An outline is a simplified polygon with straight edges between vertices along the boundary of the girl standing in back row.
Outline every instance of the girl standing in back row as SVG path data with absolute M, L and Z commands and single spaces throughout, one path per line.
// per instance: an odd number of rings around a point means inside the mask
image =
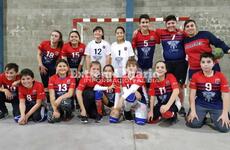
M 55 30 L 51 32 L 50 40 L 46 40 L 40 43 L 40 44 L 38 47 L 37 59 L 38 61 L 39 69 L 42 81 L 43 84 L 46 92 L 48 91 L 48 83 L 49 77 L 50 77 L 55 74 L 55 67 L 57 59 L 60 57 L 61 50 L 63 45 L 62 34 L 60 31 L 56 30 Z
M 134 56 L 134 54 L 132 46 L 130 42 L 125 40 L 125 29 L 123 27 L 119 26 L 118 26 L 115 31 L 117 41 L 112 44 L 111 47 L 111 56 L 112 64 L 115 70 L 115 76 L 119 78 L 126 74 L 126 70 L 125 67 L 127 62 L 129 58 Z
M 110 56 L 111 52 L 110 45 L 107 41 L 104 40 L 104 31 L 102 27 L 98 26 L 96 26 L 93 30 L 94 40 L 93 40 L 90 42 L 88 44 L 85 51 L 86 59 L 86 70 L 89 70 L 90 68 L 90 64 L 92 61 L 96 61 L 100 62 L 102 69 L 106 64 L 110 64 Z

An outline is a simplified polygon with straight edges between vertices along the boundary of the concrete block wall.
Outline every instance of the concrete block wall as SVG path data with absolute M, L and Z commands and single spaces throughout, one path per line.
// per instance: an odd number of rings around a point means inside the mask
M 63 33 L 63 37 L 66 42 L 69 31 L 72 29 L 72 18 L 81 18 L 96 17 L 100 18 L 109 17 L 125 17 L 125 0 L 105 0 L 102 2 L 98 0 L 54 0 L 50 1 L 46 0 L 22 0 L 18 1 L 14 0 L 7 0 L 5 6 L 6 21 L 5 44 L 5 62 L 16 62 L 23 68 L 28 67 L 34 70 L 37 78 L 39 79 L 36 59 L 37 47 L 40 42 L 45 39 L 49 39 L 50 32 L 54 29 L 58 29 Z M 189 16 L 197 21 L 200 30 L 209 30 L 222 39 L 230 45 L 230 12 L 229 14 L 230 6 L 230 0 L 195 0 L 191 1 L 187 0 L 179 0 L 175 1 L 167 0 L 135 0 L 134 7 L 134 17 L 139 17 L 140 14 L 145 13 L 149 14 L 152 17 L 164 17 L 170 14 L 174 14 L 178 16 Z M 92 29 L 97 25 L 101 25 L 105 30 L 106 39 L 111 43 L 115 41 L 114 29 L 118 25 L 125 25 L 120 23 L 114 23 L 110 24 L 102 23 L 84 23 L 85 30 L 84 31 L 84 41 L 87 45 L 88 41 L 92 40 Z M 228 74 L 228 78 L 230 79 L 229 63 L 230 57 L 226 55 L 222 61 L 221 59 L 221 65 L 225 73 Z M 163 22 L 152 23 L 153 28 L 164 27 Z M 157 46 L 157 59 L 161 58 L 161 46 Z M 134 29 L 138 25 L 134 24 Z
M 109 1 L 111 0 L 104 0 L 103 3 L 95 0 L 64 0 L 54 0 L 50 1 L 46 0 L 22 0 L 18 1 L 12 0 L 7 0 L 6 3 L 5 13 L 6 15 L 6 32 L 5 39 L 6 37 L 5 50 L 5 63 L 10 62 L 16 62 L 20 65 L 21 69 L 27 67 L 33 69 L 36 75 L 39 79 L 37 63 L 36 57 L 37 51 L 37 47 L 42 40 L 49 39 L 50 33 L 52 30 L 57 29 L 61 31 L 63 35 L 64 40 L 66 41 L 68 37 L 68 33 L 72 30 L 72 19 L 78 17 L 105 17 L 109 16 L 114 17 L 124 17 L 125 10 L 124 9 L 124 4 L 123 0 Z

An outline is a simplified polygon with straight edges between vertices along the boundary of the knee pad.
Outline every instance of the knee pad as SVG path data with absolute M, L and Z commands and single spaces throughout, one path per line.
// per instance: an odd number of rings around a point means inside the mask
M 131 93 L 126 99 L 126 101 L 133 103 L 136 99 L 135 93 Z
M 103 92 L 101 91 L 95 91 L 95 100 L 101 100 L 103 97 Z
M 21 116 L 19 115 L 17 116 L 15 116 L 14 119 L 17 124 Z
M 146 125 L 144 124 L 148 121 L 147 120 L 146 118 L 139 118 L 135 117 L 135 123 L 139 125 Z
M 147 121 L 147 108 L 146 104 L 145 104 L 138 102 L 138 106 L 136 110 L 135 111 L 135 123 L 139 125 L 144 125 Z
M 115 108 L 111 111 L 110 115 L 109 120 L 110 123 L 118 123 L 120 118 L 120 110 L 116 108 Z

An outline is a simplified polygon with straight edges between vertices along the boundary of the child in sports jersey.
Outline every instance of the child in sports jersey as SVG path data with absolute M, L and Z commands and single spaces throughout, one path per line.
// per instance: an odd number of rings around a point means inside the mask
M 97 111 L 97 109 L 95 101 L 95 96 L 94 87 L 98 82 L 100 79 L 101 67 L 100 62 L 96 61 L 92 61 L 90 64 L 89 70 L 89 74 L 84 75 L 81 79 L 77 88 L 77 99 L 80 106 L 81 114 L 80 112 L 81 118 L 81 122 L 84 123 L 88 123 L 88 116 L 89 118 L 93 118 L 97 121 L 100 116 L 99 115 Z
M 176 78 L 179 85 L 179 90 L 180 92 L 179 97 L 182 104 L 183 104 L 184 100 L 184 84 L 186 80 L 187 70 L 188 66 L 188 62 L 185 59 L 185 52 L 183 42 L 183 40 L 186 36 L 184 32 L 176 27 L 177 23 L 177 19 L 174 15 L 170 15 L 165 18 L 165 29 L 156 29 L 156 33 L 162 45 L 163 51 L 163 57 L 165 61 L 167 67 L 167 71 L 168 73 L 172 73 Z M 178 113 L 185 117 L 186 113 L 184 107 L 181 107 L 181 109 Z
M 212 70 L 214 63 L 214 57 L 212 53 L 202 53 L 200 59 L 200 64 L 202 71 L 195 73 L 192 77 L 190 84 L 190 112 L 187 118 L 186 126 L 193 128 L 201 128 L 204 124 L 204 120 L 207 113 L 209 113 L 215 129 L 221 132 L 228 132 L 230 128 L 230 122 L 228 113 L 229 109 L 229 85 L 227 79 L 223 73 L 216 71 Z
M 27 124 L 29 120 L 32 120 L 36 122 L 41 122 L 46 120 L 46 114 L 45 109 L 42 105 L 43 100 L 45 100 L 45 95 L 44 88 L 42 83 L 35 80 L 34 77 L 34 73 L 29 69 L 23 69 L 20 73 L 21 79 L 21 83 L 19 86 L 19 97 L 20 105 L 19 103 L 20 112 L 21 116 L 14 119 L 17 119 L 19 125 L 23 125 Z
M 7 115 L 8 117 L 8 112 L 5 102 L 11 103 L 13 108 L 13 116 L 16 117 L 19 115 L 20 115 L 19 108 L 18 90 L 18 86 L 20 82 L 20 78 L 18 74 L 18 65 L 14 63 L 9 63 L 5 66 L 5 70 L 4 73 L 0 74 L 0 119 L 5 118 Z
M 150 87 L 149 91 L 150 99 L 150 110 L 148 114 L 148 119 L 149 123 L 157 123 L 161 118 L 168 119 L 169 119 L 170 123 L 174 123 L 177 119 L 177 115 L 178 109 L 175 103 L 177 96 L 178 98 L 179 91 L 178 84 L 173 74 L 169 73 L 167 73 L 166 63 L 163 61 L 157 61 L 155 67 L 156 73 L 155 73 L 157 76 L 153 78 Z M 157 103 L 155 105 L 155 95 L 157 99 Z
M 49 82 L 49 87 L 48 85 L 51 105 L 53 107 L 49 107 L 48 118 L 48 122 L 51 123 L 59 122 L 61 120 L 68 120 L 72 118 L 73 116 L 72 112 L 73 104 L 74 99 L 73 98 L 75 87 L 75 79 L 71 77 L 69 70 L 69 66 L 67 61 L 63 59 L 61 59 L 57 61 L 56 68 L 56 74 L 50 77 Z
M 212 45 L 214 46 L 222 49 L 224 53 L 229 54 L 230 54 L 230 48 L 229 46 L 225 44 L 225 42 L 221 40 L 211 33 L 212 32 L 206 31 L 198 31 L 197 25 L 195 21 L 190 19 L 191 20 L 186 20 L 184 24 L 184 29 L 187 35 L 187 36 L 184 40 L 184 45 L 185 51 L 188 57 L 189 69 L 189 79 L 191 79 L 193 74 L 199 71 L 201 71 L 200 60 L 200 55 L 205 52 L 212 52 Z M 213 70 L 218 71 L 220 71 L 220 67 L 218 62 L 216 60 L 214 65 Z
M 112 64 L 115 70 L 115 76 L 119 78 L 126 74 L 125 66 L 129 58 L 134 56 L 134 54 L 132 46 L 130 42 L 125 40 L 125 29 L 123 27 L 119 26 L 118 26 L 115 31 L 117 41 L 112 44 L 111 47 L 111 56 Z
M 84 62 L 84 56 L 85 48 L 85 44 L 81 43 L 81 38 L 79 32 L 74 30 L 69 33 L 69 42 L 65 43 L 62 49 L 62 53 L 61 54 L 63 59 L 66 59 L 68 61 L 71 72 L 71 75 L 77 79 L 82 71 L 82 66 Z
M 155 49 L 156 42 L 157 43 L 159 43 L 159 40 L 155 32 L 155 31 L 149 29 L 150 24 L 150 17 L 146 14 L 142 14 L 139 18 L 139 25 L 140 29 L 136 30 L 133 35 L 132 43 L 133 49 L 136 49 L 138 61 L 138 65 L 142 71 L 144 75 L 146 82 L 147 88 L 149 88 L 152 76 L 153 60 Z
M 101 119 L 103 115 L 102 112 L 102 107 L 103 103 L 107 106 L 111 108 L 116 106 L 119 99 L 120 91 L 120 83 L 118 79 L 113 75 L 114 73 L 114 69 L 112 65 L 106 65 L 103 69 L 103 76 L 101 80 L 96 84 L 94 88 L 95 94 L 95 98 L 97 107 L 97 111 L 99 115 L 99 118 L 96 119 Z
M 137 62 L 136 60 L 132 58 L 127 61 L 126 69 L 127 73 L 127 74 L 122 77 L 122 85 L 123 93 L 119 101 L 117 106 L 113 110 L 111 113 L 110 118 L 110 122 L 113 123 L 117 123 L 119 120 L 119 116 L 117 116 L 118 112 L 122 111 L 121 110 L 122 105 L 124 102 L 124 116 L 126 120 L 132 120 L 134 119 L 136 124 L 140 125 L 144 125 L 146 123 L 147 119 L 147 109 L 145 93 L 145 83 L 144 78 L 142 75 L 142 73 L 138 73 L 137 70 Z M 132 113 L 132 108 L 135 112 L 135 118 L 133 118 Z
M 38 47 L 37 59 L 38 61 L 39 69 L 43 85 L 44 85 L 46 93 L 48 90 L 48 83 L 49 77 L 50 77 L 55 74 L 55 67 L 57 59 L 60 57 L 61 50 L 63 45 L 62 34 L 60 31 L 56 30 L 55 30 L 51 32 L 50 40 L 48 40 L 42 41 Z
M 93 40 L 87 44 L 85 51 L 86 59 L 86 70 L 89 70 L 90 66 L 90 62 L 95 61 L 99 61 L 102 67 L 103 67 L 107 64 L 110 64 L 110 57 L 111 51 L 110 44 L 106 41 L 104 39 L 104 31 L 102 27 L 101 26 L 97 26 L 93 29 L 94 39 L 95 40 Z

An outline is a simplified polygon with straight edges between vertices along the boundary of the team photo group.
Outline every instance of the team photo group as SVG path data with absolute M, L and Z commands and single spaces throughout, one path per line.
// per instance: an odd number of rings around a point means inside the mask
M 208 31 L 199 31 L 199 26 L 194 19 L 185 20 L 182 30 L 177 27 L 177 18 L 173 15 L 169 15 L 164 18 L 165 28 L 150 29 L 150 17 L 146 13 L 139 16 L 139 27 L 133 31 L 132 42 L 125 40 L 125 30 L 123 26 L 118 26 L 113 30 L 117 40 L 110 45 L 104 38 L 104 29 L 100 26 L 96 26 L 92 32 L 94 39 L 87 44 L 82 43 L 80 33 L 76 30 L 71 30 L 68 36 L 68 41 L 64 42 L 61 31 L 53 30 L 50 35 L 50 39 L 42 41 L 38 46 L 37 54 L 38 70 L 33 70 L 20 66 L 20 72 L 17 62 L 8 62 L 5 66 L 4 71 L 0 75 L 0 121 L 10 115 L 5 103 L 11 103 L 13 119 L 20 125 L 26 125 L 29 121 L 55 123 L 62 121 L 68 121 L 76 118 L 74 111 L 79 110 L 79 118 L 82 123 L 88 123 L 89 119 L 93 119 L 97 123 L 108 118 L 108 122 L 113 123 L 121 123 L 126 120 L 132 121 L 138 125 L 155 124 L 163 120 L 173 124 L 177 123 L 178 119 L 178 115 L 185 118 L 187 127 L 194 128 L 201 128 L 209 119 L 214 129 L 220 132 L 228 132 L 230 129 L 230 119 L 229 110 L 230 100 L 229 91 L 230 91 L 228 79 L 221 70 L 219 63 L 224 54 L 230 54 L 230 48 L 227 44 L 212 33 Z M 157 44 L 162 44 L 162 54 L 163 60 L 156 60 L 155 54 L 155 48 Z M 39 70 L 42 82 L 34 78 L 34 72 Z M 189 101 L 189 108 L 184 108 L 184 101 Z M 189 95 L 185 97 L 185 87 Z

